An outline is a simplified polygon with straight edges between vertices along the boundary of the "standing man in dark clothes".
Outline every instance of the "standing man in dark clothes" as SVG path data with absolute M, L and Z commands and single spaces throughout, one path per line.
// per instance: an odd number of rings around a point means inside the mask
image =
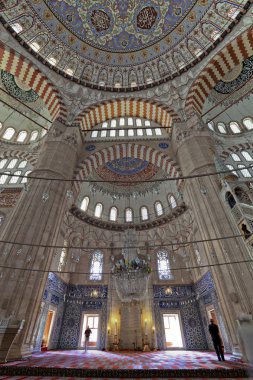
M 220 335 L 218 326 L 214 323 L 213 319 L 210 319 L 209 330 L 210 335 L 211 335 L 215 350 L 219 361 L 225 361 L 223 348 L 222 345 L 222 341 Z
M 92 332 L 90 328 L 89 327 L 88 325 L 87 327 L 84 334 L 85 334 L 85 352 L 87 352 L 89 340 L 90 335 Z

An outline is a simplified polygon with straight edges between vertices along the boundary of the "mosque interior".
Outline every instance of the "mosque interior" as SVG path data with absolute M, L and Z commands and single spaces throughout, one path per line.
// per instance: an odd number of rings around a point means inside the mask
M 252 0 L 84 0 L 1 0 L 0 5 L 0 255 L 0 362 L 20 361 L 33 356 L 61 352 L 79 355 L 85 344 L 84 330 L 89 326 L 92 331 L 88 345 L 89 355 L 112 355 L 128 351 L 130 355 L 150 355 L 150 369 L 157 353 L 168 356 L 177 350 L 189 356 L 191 351 L 208 353 L 215 350 L 208 330 L 210 318 L 219 326 L 225 352 L 234 362 L 246 359 L 238 338 L 238 318 L 241 313 L 253 315 L 253 239 L 253 11 Z

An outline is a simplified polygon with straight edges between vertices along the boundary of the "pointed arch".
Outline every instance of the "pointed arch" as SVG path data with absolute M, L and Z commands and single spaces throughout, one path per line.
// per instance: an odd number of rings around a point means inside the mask
M 176 112 L 162 104 L 152 101 L 137 98 L 125 98 L 121 99 L 115 99 L 103 102 L 88 108 L 80 113 L 74 122 L 80 125 L 82 130 L 91 130 L 96 125 L 110 119 L 124 116 L 141 117 L 155 121 L 163 127 L 170 128 L 173 122 L 180 121 L 180 119 Z
M 22 81 L 26 83 L 37 93 L 47 106 L 49 111 L 52 118 L 52 121 L 59 117 L 65 120 L 66 116 L 66 111 L 64 103 L 59 93 L 38 68 L 31 62 L 23 56 L 18 53 L 17 52 L 1 43 L 0 44 L 0 69 L 1 69 L 10 73 Z
M 225 47 L 210 61 L 195 80 L 191 87 L 186 100 L 186 110 L 189 115 L 195 111 L 199 114 L 201 114 L 206 99 L 209 94 L 218 81 L 222 79 L 233 67 L 249 57 L 253 55 L 253 27 L 251 27 L 244 32 Z

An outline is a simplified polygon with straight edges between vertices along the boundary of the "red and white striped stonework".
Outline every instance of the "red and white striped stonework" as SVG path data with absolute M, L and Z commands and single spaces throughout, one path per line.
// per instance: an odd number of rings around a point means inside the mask
M 177 179 L 177 178 L 182 176 L 179 166 L 167 155 L 164 153 L 147 146 L 131 143 L 124 143 L 112 146 L 111 146 L 94 153 L 85 159 L 78 167 L 78 171 L 75 178 L 76 178 L 77 182 L 75 182 L 76 190 L 78 190 L 80 185 L 79 180 L 83 180 L 87 178 L 94 170 L 100 166 L 102 166 L 108 162 L 118 159 L 121 159 L 127 157 L 138 158 L 149 162 L 155 165 L 166 172 L 169 176 L 171 178 Z M 178 179 L 177 183 L 178 188 L 180 188 L 182 184 L 182 180 Z
M 191 114 L 194 110 L 201 114 L 206 99 L 210 92 L 215 86 L 219 80 L 220 80 L 232 69 L 237 65 L 252 55 L 253 55 L 253 27 L 250 27 L 218 53 L 208 64 L 203 70 L 194 82 L 189 91 L 186 102 L 186 110 L 187 114 Z
M 1 69 L 12 74 L 32 88 L 40 97 L 44 102 L 48 108 L 49 111 L 52 118 L 52 121 L 59 117 L 65 120 L 66 116 L 66 111 L 65 106 L 59 93 L 48 80 L 40 71 L 36 66 L 24 57 L 12 49 L 0 43 L 0 69 Z
M 98 124 L 110 119 L 127 116 L 132 117 L 139 117 L 148 119 L 158 123 L 161 127 L 170 128 L 172 124 L 172 121 L 178 121 L 179 119 L 177 114 L 164 105 L 151 101 L 141 99 L 129 98 L 125 98 L 123 99 L 110 100 L 91 107 L 85 110 L 76 118 L 75 122 L 80 124 L 82 130 L 89 130 Z
M 32 154 L 31 153 L 17 150 L 11 150 L 13 151 L 8 150 L 6 151 L 1 152 L 0 156 L 0 160 L 3 159 L 13 158 L 17 158 L 23 160 L 27 160 L 31 165 L 35 165 L 37 159 L 36 155 Z

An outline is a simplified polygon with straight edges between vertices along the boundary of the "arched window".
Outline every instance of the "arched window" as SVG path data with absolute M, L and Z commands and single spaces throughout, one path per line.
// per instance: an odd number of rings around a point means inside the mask
M 117 219 L 117 214 L 118 212 L 117 207 L 113 206 L 113 208 L 112 206 L 110 210 L 109 219 L 110 221 L 114 221 L 114 223 Z
M 214 131 L 214 123 L 211 121 L 207 123 L 209 129 L 213 131 Z
M 10 127 L 6 129 L 2 137 L 7 140 L 11 140 L 15 133 L 15 129 Z
M 10 169 L 14 168 L 18 161 L 18 159 L 13 159 L 8 163 L 7 168 Z
M 243 121 L 242 120 L 244 126 L 249 130 L 253 129 L 253 122 L 252 118 L 251 118 L 247 117 L 249 118 L 244 118 Z
M 217 125 L 219 132 L 225 134 L 227 133 L 226 130 L 225 124 L 220 122 L 217 124 Z
M 10 184 L 14 184 L 18 182 L 20 178 L 19 177 L 20 173 L 21 175 L 21 171 L 16 171 L 12 174 L 14 174 L 9 181 Z
M 25 178 L 24 176 L 21 182 L 22 183 L 26 183 L 27 181 L 27 177 L 31 172 L 32 171 L 28 171 L 24 173 Z
M 226 166 L 231 172 L 232 170 L 232 173 L 238 177 L 238 175 L 236 171 L 234 171 L 234 167 L 232 165 L 228 164 Z
M 89 203 L 89 197 L 87 196 L 85 196 L 82 201 L 81 204 L 80 209 L 84 211 L 86 211 L 88 207 Z
M 0 184 L 5 184 L 8 178 L 8 176 L 9 172 L 5 172 L 5 174 L 2 174 L 0 177 Z
M 27 162 L 28 161 L 24 160 L 20 162 L 18 166 L 18 168 L 21 168 L 22 169 L 26 167 L 27 163 Z
M 240 127 L 239 126 L 237 122 L 230 122 L 230 127 L 233 133 L 238 134 L 236 133 L 241 133 Z
M 241 161 L 240 157 L 236 154 L 234 153 L 232 153 L 231 156 L 233 160 L 239 162 L 237 161 Z
M 38 131 L 33 131 L 31 134 L 30 141 L 35 141 L 37 139 L 38 135 Z
M 169 280 L 173 278 L 170 267 L 169 257 L 168 256 L 168 252 L 165 250 L 159 250 L 157 254 L 158 275 L 158 276 L 160 280 Z
M 141 220 L 144 221 L 148 220 L 149 219 L 148 208 L 146 206 L 142 206 L 140 212 L 141 210 Z
M 163 207 L 160 201 L 156 201 L 158 202 L 155 202 L 155 212 L 157 216 L 159 216 L 163 215 L 164 211 L 163 212 Z
M 133 222 L 133 210 L 130 208 L 126 208 L 125 213 L 125 218 L 126 222 Z
M 23 131 L 19 132 L 19 133 L 16 141 L 19 142 L 24 142 L 27 136 L 27 132 L 26 131 Z
M 177 207 L 177 203 L 175 197 L 173 195 L 169 195 L 168 198 L 169 203 L 172 209 L 176 207 Z
M 92 255 L 91 263 L 90 268 L 90 274 L 89 279 L 94 281 L 98 281 L 102 280 L 103 259 L 103 254 L 101 251 L 97 250 Z
M 103 208 L 101 203 L 97 203 L 95 208 L 95 212 L 94 213 L 95 217 L 100 218 L 101 218 L 102 214 L 102 210 Z
M 239 170 L 240 169 L 242 170 L 240 170 L 243 176 L 243 177 L 248 178 L 252 177 L 251 174 L 247 168 L 245 168 L 245 165 L 238 165 Z
M 41 136 L 41 138 L 45 136 L 47 132 L 47 130 L 45 129 L 43 129 L 40 136 Z
M 7 161 L 7 159 L 2 159 L 0 162 L 0 169 L 3 169 Z
M 64 247 L 62 247 L 62 248 L 59 261 L 58 266 L 58 271 L 62 271 L 64 266 L 66 262 L 67 250 L 67 242 L 68 241 L 64 240 Z
M 139 118 L 137 118 L 136 121 L 136 125 L 137 127 L 141 127 L 142 125 L 142 120 Z
M 231 192 L 227 192 L 225 196 L 225 198 L 229 205 L 231 209 L 236 205 L 236 201 L 234 197 Z
M 241 151 L 242 156 L 244 157 L 246 161 L 252 161 L 253 159 L 249 152 L 245 151 Z
M 18 22 L 11 24 L 12 29 L 18 34 L 22 32 L 23 28 Z

